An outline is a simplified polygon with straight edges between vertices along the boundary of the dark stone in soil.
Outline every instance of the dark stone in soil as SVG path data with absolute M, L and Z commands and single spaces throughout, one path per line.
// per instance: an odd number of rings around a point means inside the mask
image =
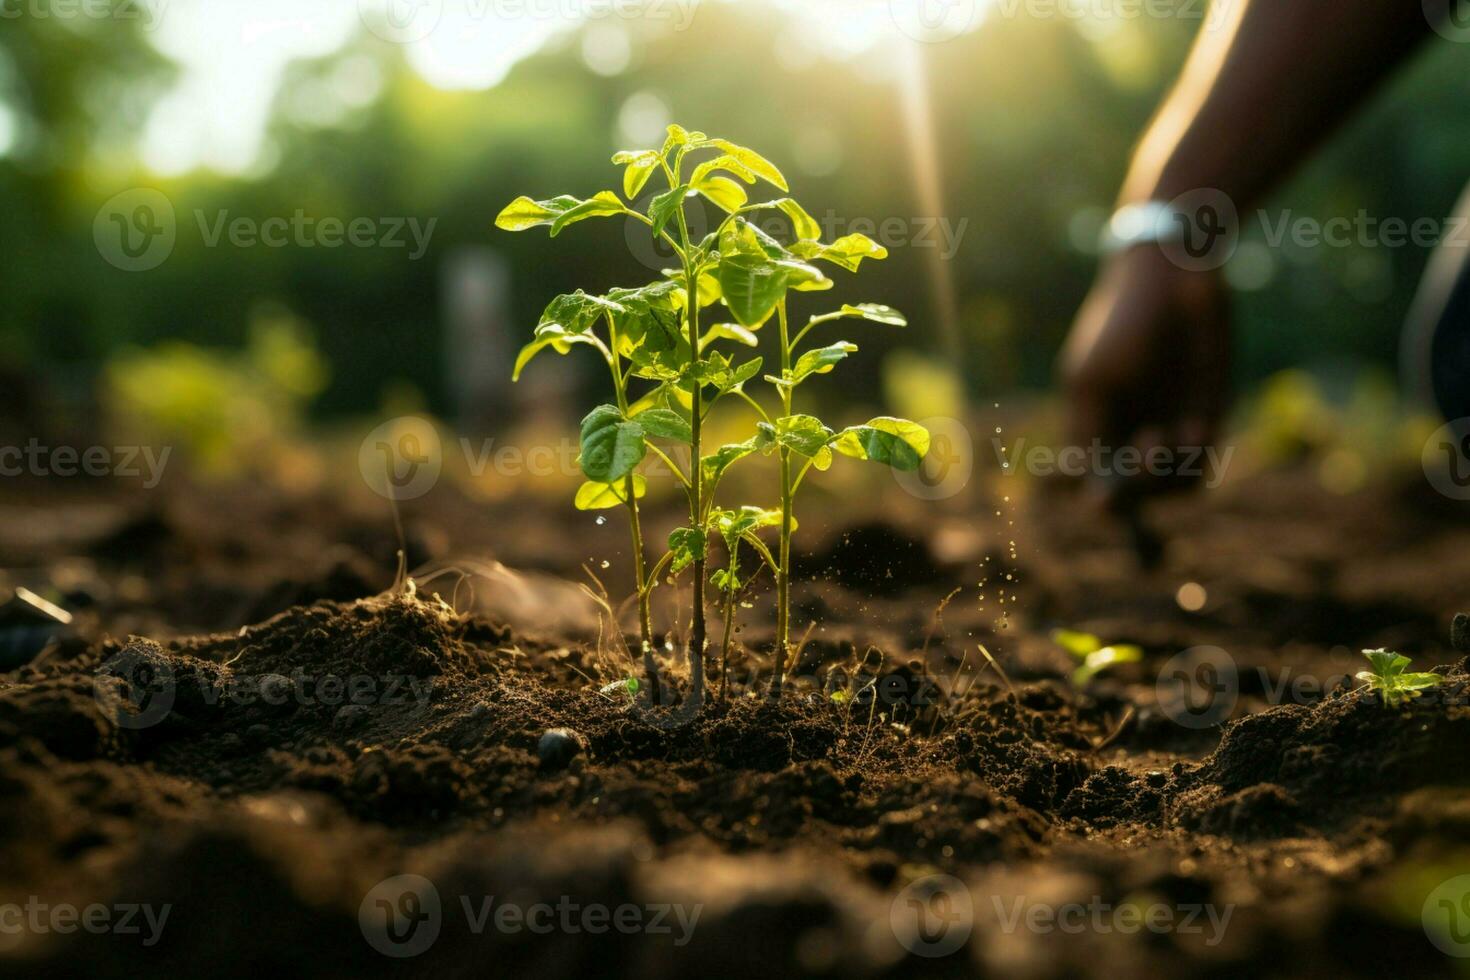
M 1451 640 L 1455 649 L 1462 653 L 1470 654 L 1470 616 L 1461 612 L 1454 617 L 1451 632 Z
M 537 743 L 537 751 L 542 767 L 552 771 L 566 767 L 572 759 L 585 749 L 585 739 L 577 731 L 567 728 L 554 728 L 544 732 Z

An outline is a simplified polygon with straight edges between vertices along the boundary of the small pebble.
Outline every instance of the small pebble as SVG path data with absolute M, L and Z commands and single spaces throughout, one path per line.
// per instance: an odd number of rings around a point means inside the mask
M 537 750 L 542 767 L 553 770 L 563 768 L 569 764 L 573 758 L 585 749 L 585 739 L 573 729 L 563 728 L 552 728 L 543 733 L 538 742 Z
M 1146 773 L 1146 782 L 1150 787 L 1159 788 L 1164 786 L 1167 781 L 1167 777 L 1164 772 L 1157 770 L 1153 770 Z
M 1470 615 L 1459 613 L 1454 618 L 1451 631 L 1451 638 L 1452 644 L 1456 650 L 1462 653 L 1470 654 Z

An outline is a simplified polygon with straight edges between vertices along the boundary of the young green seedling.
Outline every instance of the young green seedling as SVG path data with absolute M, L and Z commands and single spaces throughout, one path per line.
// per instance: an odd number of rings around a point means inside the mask
M 599 689 L 599 693 L 605 697 L 612 698 L 625 697 L 632 699 L 636 697 L 641 685 L 636 677 L 628 676 L 628 677 L 606 684 Z
M 711 577 L 711 582 L 725 597 L 721 651 L 721 701 L 727 697 L 729 672 L 728 661 L 736 616 L 735 611 L 737 595 L 748 582 L 740 578 L 739 549 L 741 539 L 750 539 L 760 544 L 754 533 L 759 528 L 780 525 L 781 513 L 747 505 L 738 511 L 717 510 L 712 513 L 710 523 L 713 529 L 719 533 L 724 542 L 728 558 L 726 568 L 716 571 Z M 762 545 L 760 549 L 763 555 L 769 555 Z
M 653 435 L 687 440 L 688 423 L 675 412 L 651 408 L 630 423 L 629 382 L 636 363 L 628 361 L 640 342 L 646 345 L 649 331 L 675 321 L 678 312 L 670 290 L 657 291 L 650 287 L 641 290 L 617 289 L 601 297 L 580 291 L 555 298 L 543 313 L 532 340 L 521 351 L 514 366 L 513 381 L 517 381 L 526 365 L 545 348 L 565 355 L 575 343 L 592 346 L 610 369 L 616 404 L 598 406 L 583 419 L 581 467 L 588 479 L 577 491 L 574 503 L 579 510 L 594 510 L 622 506 L 627 508 L 632 535 L 633 559 L 638 600 L 642 662 L 653 699 L 658 701 L 660 689 L 651 616 L 651 593 L 657 582 L 657 573 L 649 574 L 646 564 L 638 500 L 647 494 L 647 478 L 632 471 L 649 449 L 661 452 L 646 440 Z M 597 334 L 596 326 L 605 325 L 606 337 Z
M 1142 658 L 1142 649 L 1136 645 L 1116 644 L 1105 645 L 1100 638 L 1092 634 L 1064 629 L 1056 629 L 1051 632 L 1051 638 L 1079 662 L 1070 676 L 1071 683 L 1078 689 L 1085 687 L 1098 673 L 1119 664 L 1137 662 Z
M 836 432 L 812 415 L 794 412 L 795 390 L 815 375 L 828 374 L 858 346 L 841 340 L 802 351 L 801 343 L 814 328 L 845 318 L 863 319 L 895 327 L 906 326 L 906 319 L 896 309 L 876 304 L 845 304 L 835 311 L 813 316 L 792 336 L 789 314 L 789 293 L 829 290 L 834 283 L 807 261 L 824 261 L 856 273 L 864 259 L 885 259 L 888 251 L 863 234 L 851 234 L 829 244 L 820 242 L 821 226 L 792 198 L 783 198 L 769 203 L 745 206 L 730 215 L 718 231 L 719 259 L 717 279 L 723 301 L 741 327 L 756 330 L 774 315 L 777 319 L 780 374 L 763 376 L 778 392 L 781 412 L 774 418 L 749 396 L 740 393 L 760 416 L 754 445 L 766 454 L 775 453 L 779 462 L 780 520 L 778 552 L 772 564 L 777 578 L 777 638 L 771 692 L 779 697 L 789 652 L 791 555 L 796 493 L 810 468 L 827 470 L 835 452 L 905 470 L 916 470 L 929 448 L 929 433 L 914 422 L 883 416 Z M 789 222 L 795 239 L 789 246 L 782 245 L 742 215 L 768 209 L 780 211 Z
M 663 570 L 693 569 L 690 657 L 692 701 L 703 702 L 706 631 L 704 590 L 709 538 L 720 535 L 731 561 L 716 584 L 726 593 L 726 656 L 739 578 L 738 545 L 748 543 L 777 574 L 778 618 L 773 692 L 779 694 L 789 647 L 791 545 L 794 496 L 809 468 L 827 469 L 835 452 L 907 470 L 916 469 L 929 446 L 929 434 L 913 422 L 884 417 L 839 431 L 793 409 L 793 390 L 814 375 L 827 373 L 857 347 L 844 341 L 802 352 L 799 344 L 814 327 L 848 316 L 903 327 L 903 315 L 887 307 L 863 303 L 811 318 L 793 338 L 788 331 L 788 292 L 828 290 L 834 283 L 808 261 L 824 261 L 855 272 L 864 258 L 884 258 L 887 251 L 860 233 L 823 244 L 819 224 L 790 197 L 752 204 L 744 187 L 760 180 L 787 193 L 786 179 L 772 163 L 748 148 L 672 125 L 661 150 L 620 151 L 612 160 L 624 168 L 624 196 L 632 202 L 657 174 L 666 188 L 653 197 L 645 215 L 608 190 L 584 200 L 566 196 L 540 201 L 519 197 L 497 217 L 497 226 L 512 231 L 547 225 L 553 237 L 570 224 L 595 217 L 624 216 L 636 219 L 673 250 L 679 264 L 653 285 L 595 297 L 579 292 L 555 301 L 517 362 L 517 372 L 543 348 L 565 353 L 576 342 L 597 346 L 612 371 L 616 403 L 595 408 L 582 423 L 580 463 L 589 481 L 578 493 L 578 507 L 626 506 L 632 523 L 646 669 L 655 681 L 648 597 Z M 690 521 L 669 536 L 669 549 L 650 574 L 644 574 L 637 501 L 644 490 L 635 469 L 650 450 L 661 457 L 686 491 Z M 728 511 L 715 507 L 715 492 L 727 468 L 756 451 L 779 456 L 781 508 Z M 778 315 L 780 374 L 765 376 L 778 390 L 782 411 L 774 418 L 742 387 L 762 369 L 759 356 L 738 364 L 715 344 L 759 345 L 755 331 Z M 744 400 L 760 417 L 754 437 L 704 453 L 702 429 L 713 404 L 731 394 Z M 701 196 L 726 213 L 716 231 L 697 242 L 690 238 L 686 206 Z M 747 214 L 777 211 L 789 221 L 794 239 L 785 246 L 748 220 Z M 687 473 L 649 441 L 654 436 L 688 445 L 692 463 Z M 721 301 L 735 320 L 701 329 L 701 310 Z M 755 531 L 770 524 L 780 528 L 779 558 L 772 555 Z M 630 377 L 653 382 L 653 387 L 634 401 L 627 387 Z M 608 326 L 605 342 L 590 329 L 600 321 Z
M 1436 687 L 1444 682 L 1444 676 L 1430 672 L 1405 672 L 1411 662 L 1409 658 L 1383 649 L 1361 651 L 1371 664 L 1371 669 L 1356 674 L 1357 679 L 1365 682 L 1370 690 L 1379 692 L 1385 707 L 1392 707 L 1403 704 L 1421 695 L 1422 691 Z

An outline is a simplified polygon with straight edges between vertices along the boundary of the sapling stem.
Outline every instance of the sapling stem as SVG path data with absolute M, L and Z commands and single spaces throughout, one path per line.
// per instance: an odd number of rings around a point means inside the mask
M 778 563 L 775 570 L 777 579 L 777 625 L 776 652 L 771 689 L 771 698 L 779 698 L 782 692 L 789 641 L 790 599 L 790 549 L 792 533 L 792 517 L 793 491 L 791 475 L 791 449 L 783 444 L 779 450 L 781 505 L 781 516 Z M 787 304 L 784 298 L 777 305 L 782 377 L 786 376 L 791 368 L 791 346 L 788 340 Z M 792 415 L 792 394 L 790 386 L 781 386 L 780 391 L 784 418 Z
M 632 538 L 633 560 L 638 600 L 641 655 L 645 676 L 653 703 L 660 704 L 661 694 L 660 679 L 654 652 L 651 612 L 651 590 L 645 565 L 643 538 L 633 475 L 629 473 L 624 479 L 624 491 Z M 627 377 L 621 367 L 618 351 L 616 325 L 610 314 L 606 318 L 610 341 L 605 351 L 612 376 L 618 406 L 626 414 L 628 410 L 626 387 Z
M 706 562 L 702 554 L 692 562 L 692 619 L 689 655 L 691 676 L 690 699 L 696 707 L 704 701 L 704 657 L 706 638 L 706 626 L 704 602 Z M 699 326 L 698 273 L 694 266 L 684 206 L 681 201 L 676 213 L 679 229 L 686 290 L 685 314 L 692 364 L 698 365 L 701 356 Z M 703 532 L 703 468 L 701 464 L 702 382 L 696 378 L 691 386 L 691 472 L 689 478 L 691 526 Z M 674 187 L 678 186 L 678 163 L 670 177 Z
M 729 653 L 731 645 L 735 615 L 735 604 L 737 591 L 738 561 L 739 541 L 736 539 L 729 542 L 729 556 L 725 586 L 726 593 L 721 651 L 721 670 L 720 701 L 724 702 L 727 698 L 729 673 Z

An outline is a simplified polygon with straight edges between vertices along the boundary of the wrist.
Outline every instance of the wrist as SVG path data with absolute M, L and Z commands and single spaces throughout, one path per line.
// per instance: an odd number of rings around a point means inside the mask
M 1181 240 L 1187 227 L 1180 219 L 1180 213 L 1165 200 L 1149 199 L 1120 204 L 1105 224 L 1100 237 L 1099 248 L 1104 255 L 1113 255 L 1130 250 L 1139 245 L 1171 245 Z

